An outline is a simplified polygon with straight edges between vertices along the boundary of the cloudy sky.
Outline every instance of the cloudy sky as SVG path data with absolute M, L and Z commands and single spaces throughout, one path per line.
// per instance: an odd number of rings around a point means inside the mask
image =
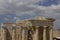
M 60 27 L 60 0 L 0 0 L 0 24 L 3 22 L 16 22 L 14 21 L 18 19 L 22 19 L 33 18 L 34 16 L 38 16 L 49 17 L 57 19 L 56 20 L 54 25 L 56 26 L 54 27 L 59 29 Z

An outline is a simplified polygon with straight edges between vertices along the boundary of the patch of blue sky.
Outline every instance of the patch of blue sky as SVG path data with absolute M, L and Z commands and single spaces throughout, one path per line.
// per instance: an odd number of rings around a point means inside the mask
M 42 1 L 44 2 L 40 1 L 36 4 L 43 6 L 49 6 L 54 5 L 58 5 L 58 1 L 60 0 L 45 0 L 47 1 Z

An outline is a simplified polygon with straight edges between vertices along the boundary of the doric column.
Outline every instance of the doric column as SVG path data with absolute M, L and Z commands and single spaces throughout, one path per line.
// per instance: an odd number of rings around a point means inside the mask
M 16 40 L 16 27 L 17 26 L 13 25 L 12 30 L 12 40 Z
M 38 27 L 36 27 L 36 32 L 35 36 L 36 34 L 36 39 L 34 40 L 38 40 Z
M 20 25 L 20 31 L 19 29 L 20 33 L 19 36 L 19 40 L 22 40 L 22 27 Z
M 16 40 L 16 31 L 13 27 L 12 34 L 12 40 Z
M 5 27 L 2 27 L 1 30 L 1 36 L 2 40 L 6 40 L 6 32 Z
M 17 26 L 16 31 L 16 40 L 22 40 L 22 30 L 21 26 Z
M 46 40 L 46 26 L 44 26 L 43 29 L 43 40 Z
M 25 36 L 27 37 L 25 37 L 26 39 L 27 40 L 28 40 L 28 30 L 26 26 Z
M 22 40 L 26 40 L 25 29 L 25 27 L 23 27 L 22 32 Z
M 53 30 L 51 26 L 50 28 L 50 32 L 49 30 L 50 36 L 50 40 L 53 40 Z
M 36 26 L 36 29 L 33 35 L 33 40 L 38 40 L 38 27 L 40 26 Z
M 32 29 L 28 29 L 28 40 L 32 40 Z

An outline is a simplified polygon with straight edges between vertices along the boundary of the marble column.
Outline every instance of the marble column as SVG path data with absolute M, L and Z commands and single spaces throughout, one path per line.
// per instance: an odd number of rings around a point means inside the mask
M 49 31 L 50 35 L 50 40 L 53 40 L 53 30 L 51 26 Z
M 1 30 L 1 36 L 2 40 L 6 40 L 6 32 L 5 27 L 2 27 Z
M 15 27 L 13 27 L 12 32 L 12 40 L 16 40 L 16 32 Z
M 19 36 L 19 40 L 22 40 L 22 27 L 20 25 L 19 32 L 20 30 Z
M 44 26 L 43 29 L 43 40 L 46 40 L 46 26 Z
M 25 37 L 26 35 L 26 40 L 28 40 L 28 30 L 26 26 L 26 32 Z
M 28 40 L 32 40 L 32 30 L 30 28 L 28 31 Z
M 22 40 L 26 40 L 25 31 L 25 27 L 23 27 L 22 32 Z
M 16 40 L 22 40 L 22 30 L 21 26 L 17 26 L 16 31 Z
M 36 27 L 36 29 L 33 35 L 33 40 L 39 40 L 38 37 L 38 27 Z

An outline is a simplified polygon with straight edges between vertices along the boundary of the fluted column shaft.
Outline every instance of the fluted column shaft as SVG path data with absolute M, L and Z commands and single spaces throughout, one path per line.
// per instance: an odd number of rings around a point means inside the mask
M 53 29 L 51 27 L 49 32 L 50 34 L 50 40 L 53 40 Z
M 46 40 L 46 27 L 44 25 L 43 30 L 43 40 Z
M 16 40 L 16 31 L 13 27 L 12 34 L 12 40 Z
M 22 40 L 22 30 L 21 26 L 17 26 L 16 31 L 16 40 Z
M 38 27 L 36 27 L 36 29 L 33 35 L 33 40 L 38 40 Z
M 5 28 L 1 28 L 1 34 L 2 40 L 6 40 L 6 32 Z
M 22 31 L 22 40 L 26 40 L 25 32 L 25 28 L 23 28 Z
M 19 29 L 20 33 L 19 38 L 20 36 L 19 40 L 22 40 L 22 27 L 20 25 L 20 31 Z
M 36 35 L 35 33 L 36 37 L 35 40 L 38 40 L 38 28 L 36 28 Z

